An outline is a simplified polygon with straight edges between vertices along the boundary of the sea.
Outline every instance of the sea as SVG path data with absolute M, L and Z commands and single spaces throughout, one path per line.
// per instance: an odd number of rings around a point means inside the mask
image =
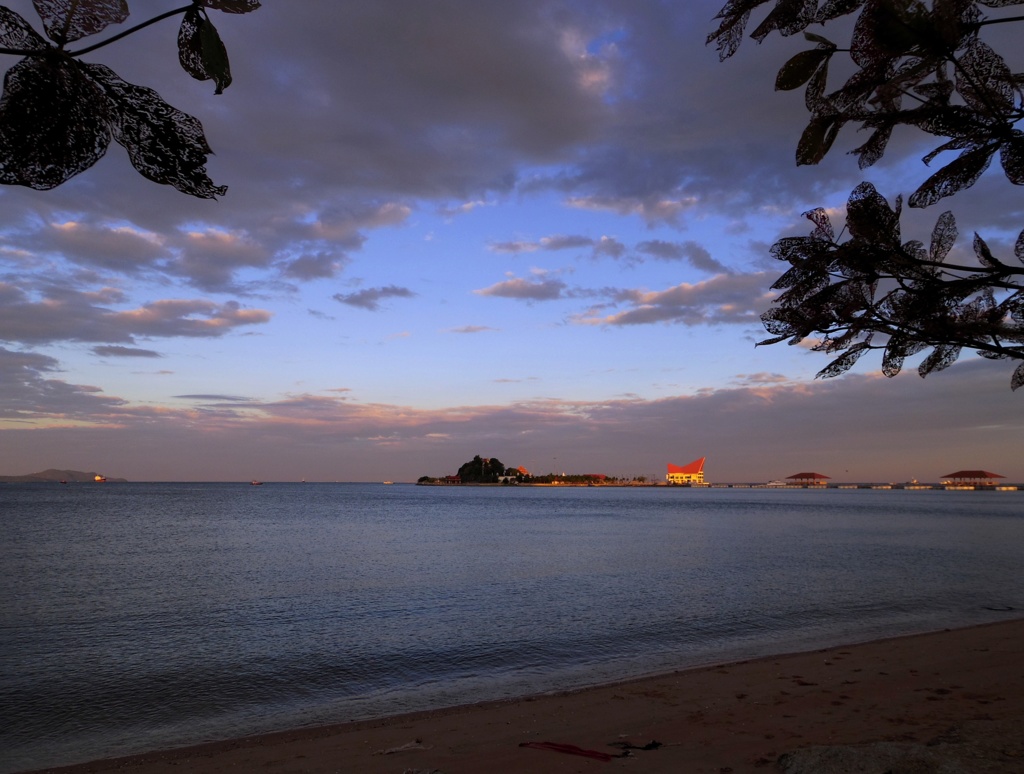
M 487 487 L 430 487 L 374 484 L 90 483 L 0 485 L 0 772 L 14 772 L 241 736 L 568 689 L 701 665 L 1017 618 L 1024 616 L 1024 492 L 906 490 Z

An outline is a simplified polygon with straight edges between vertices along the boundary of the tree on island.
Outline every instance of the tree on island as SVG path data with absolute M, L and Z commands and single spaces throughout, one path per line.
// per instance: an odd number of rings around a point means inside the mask
M 497 483 L 501 477 L 506 474 L 506 467 L 496 458 L 482 458 L 477 454 L 472 460 L 463 464 L 458 471 L 458 475 L 463 483 Z
M 934 0 L 930 7 L 917 0 L 775 0 L 775 6 L 750 35 L 759 42 L 775 30 L 785 37 L 800 32 L 816 46 L 789 59 L 777 74 L 776 90 L 805 89 L 805 103 L 811 118 L 797 145 L 796 164 L 816 164 L 828 153 L 843 126 L 851 123 L 871 131 L 866 142 L 853 151 L 862 170 L 880 159 L 896 126 L 914 127 L 943 141 L 922 159 L 927 164 L 943 153 L 958 152 L 957 157 L 930 175 L 907 200 L 910 207 L 926 207 L 973 185 L 997 155 L 1003 172 L 1012 185 L 1024 185 L 1024 132 L 1015 126 L 1024 119 L 1024 74 L 1012 72 L 1003 57 L 981 38 L 990 25 L 1024 22 L 1024 16 L 985 19 L 979 6 L 997 8 L 1024 4 L 1024 0 Z M 895 377 L 906 358 L 931 348 L 917 368 L 922 377 L 953 364 L 966 346 L 986 358 L 1024 361 L 1024 268 L 995 255 L 976 232 L 972 243 L 976 262 L 946 262 L 958 234 L 952 212 L 941 213 L 927 243 L 903 239 L 900 232 L 901 196 L 892 205 L 867 182 L 853 190 L 847 205 L 847 239 L 837 236 L 823 207 L 804 213 L 815 226 L 809 236 L 784 238 L 771 247 L 771 255 L 791 266 L 771 287 L 783 292 L 761 319 L 772 337 L 758 344 L 797 343 L 814 334 L 821 338 L 811 349 L 838 355 L 818 376 L 833 377 L 848 371 L 868 350 L 882 350 L 882 373 Z M 738 49 L 753 10 L 770 0 L 729 0 L 716 17 L 721 26 L 707 37 L 724 61 Z M 843 48 L 826 37 L 805 31 L 810 24 L 824 25 L 857 11 L 849 47 Z M 855 71 L 838 90 L 827 91 L 829 65 L 840 54 L 848 54 Z M 1011 378 L 1011 390 L 1024 386 L 1024 363 L 1018 364 Z M 1024 229 L 1013 247 L 1017 263 L 1024 264 Z
M 218 95 L 232 82 L 227 51 L 207 13 L 208 8 L 238 15 L 258 9 L 260 0 L 197 0 L 96 43 L 72 51 L 68 45 L 128 19 L 128 0 L 33 0 L 48 39 L 41 36 L 22 16 L 0 5 L 0 53 L 23 57 L 6 72 L 0 106 L 0 183 L 26 186 L 39 190 L 53 189 L 96 163 L 105 153 L 112 138 L 127 150 L 131 163 L 141 175 L 192 196 L 211 199 L 226 194 L 227 187 L 214 185 L 204 170 L 210 150 L 199 120 L 167 104 L 154 90 L 126 82 L 107 66 L 80 61 L 80 57 L 166 18 L 182 15 L 177 41 L 179 64 L 193 79 L 213 81 Z

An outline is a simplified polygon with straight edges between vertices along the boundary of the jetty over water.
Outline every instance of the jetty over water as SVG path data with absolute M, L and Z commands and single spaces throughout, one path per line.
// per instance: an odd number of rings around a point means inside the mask
M 974 483 L 964 483 L 944 480 L 938 483 L 903 482 L 899 483 L 792 483 L 717 483 L 706 485 L 710 488 L 743 488 L 766 489 L 848 489 L 899 490 L 947 490 L 970 491 L 1024 491 L 1024 484 Z

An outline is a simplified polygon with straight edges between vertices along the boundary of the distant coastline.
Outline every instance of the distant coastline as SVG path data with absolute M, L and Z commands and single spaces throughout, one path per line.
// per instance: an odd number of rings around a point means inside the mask
M 14 476 L 0 476 L 0 483 L 94 483 L 98 482 L 115 483 L 127 483 L 127 479 L 107 477 L 94 471 L 90 472 L 71 470 L 48 469 L 41 472 Z
M 770 484 L 761 482 L 741 483 L 670 484 L 663 481 L 609 481 L 598 483 L 564 482 L 482 483 L 478 482 L 452 483 L 436 481 L 418 481 L 417 486 L 498 488 L 507 487 L 577 488 L 654 488 L 677 489 L 755 489 L 788 490 L 848 490 L 852 489 L 893 490 L 1024 491 L 1024 484 L 972 485 L 909 482 L 899 483 L 844 483 L 810 484 L 789 483 L 785 484 Z

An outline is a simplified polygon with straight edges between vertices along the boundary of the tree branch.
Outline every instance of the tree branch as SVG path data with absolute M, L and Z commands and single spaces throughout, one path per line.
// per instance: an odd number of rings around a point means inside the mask
M 123 31 L 107 39 L 73 52 L 68 52 L 70 56 L 77 57 L 101 48 L 138 31 L 167 18 L 187 12 L 196 3 L 190 3 L 189 5 L 165 12 L 129 29 Z

